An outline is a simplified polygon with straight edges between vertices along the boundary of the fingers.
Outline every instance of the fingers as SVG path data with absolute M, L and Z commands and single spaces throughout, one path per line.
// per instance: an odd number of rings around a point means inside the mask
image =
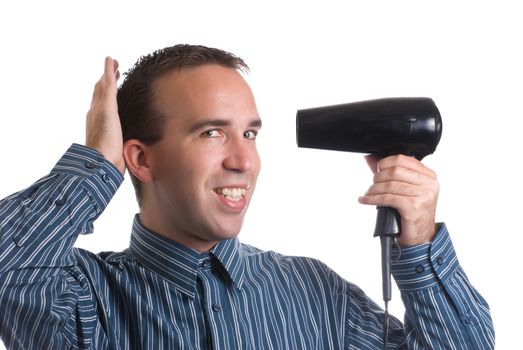
M 415 196 L 421 194 L 424 189 L 421 185 L 414 185 L 409 183 L 398 181 L 385 181 L 387 182 L 376 183 L 368 189 L 364 196 L 373 196 L 387 194 L 405 196 Z
M 93 92 L 93 96 L 91 106 L 93 108 L 93 104 L 101 102 L 99 101 L 105 98 L 112 99 L 115 94 L 117 90 L 116 83 L 120 76 L 119 70 L 118 69 L 119 65 L 117 61 L 109 56 L 105 58 L 104 65 L 104 72 L 103 74 L 95 85 Z
M 405 214 L 405 217 L 411 217 L 410 212 L 415 212 L 424 206 L 431 207 L 435 207 L 439 191 L 438 186 L 425 187 L 427 186 L 414 186 L 407 184 L 396 182 L 389 182 L 391 183 L 373 185 L 364 196 L 359 197 L 358 201 L 362 204 L 392 207 Z
M 425 166 L 419 161 L 411 157 L 399 155 L 385 158 L 378 161 L 375 156 L 365 156 L 365 159 L 374 174 L 373 183 L 377 186 L 366 193 L 376 194 L 392 192 L 392 193 L 409 195 L 412 191 L 405 188 L 409 185 L 418 186 L 429 186 L 436 182 L 437 176 L 435 172 Z M 406 190 L 402 191 L 403 187 Z
M 125 168 L 122 156 L 123 140 L 117 104 L 117 88 L 116 83 L 119 77 L 118 62 L 110 57 L 106 57 L 104 63 L 104 73 L 95 85 L 92 98 L 91 105 L 86 117 L 86 145 L 101 152 L 107 159 L 115 164 L 123 174 Z
M 359 198 L 359 203 L 366 204 L 394 207 L 401 211 L 409 211 L 409 208 L 418 207 L 420 203 L 431 203 L 436 201 L 439 191 L 439 185 L 437 181 L 435 172 L 425 166 L 420 162 L 412 157 L 404 156 L 391 156 L 376 162 L 376 167 L 377 171 L 374 176 L 373 185 L 369 187 L 365 195 Z M 366 156 L 367 162 L 372 169 L 375 160 Z
M 105 58 L 104 67 L 104 73 L 103 78 L 107 79 L 108 83 L 116 83 L 116 82 L 119 78 L 120 74 L 118 70 L 119 66 L 119 65 L 118 61 L 108 56 L 108 57 Z
M 373 184 L 364 195 L 358 199 L 360 203 L 364 204 L 391 207 L 397 209 L 401 216 L 401 235 L 398 241 L 400 245 L 408 246 L 431 241 L 435 234 L 435 214 L 439 188 L 435 172 L 428 168 L 415 158 L 400 155 L 385 158 L 378 161 L 372 157 L 366 157 L 366 161 L 374 173 Z
M 110 77 L 113 72 L 114 74 L 114 61 L 111 57 L 107 56 L 105 59 L 104 64 L 104 77 Z
M 418 172 L 404 167 L 398 166 L 396 167 L 390 168 L 377 172 L 374 176 L 373 180 L 374 184 L 386 184 L 390 182 L 394 182 L 399 184 L 403 183 L 415 186 L 423 185 L 428 184 L 436 180 L 435 176 L 427 175 L 427 173 Z
M 418 172 L 430 177 L 436 178 L 437 176 L 435 172 L 430 169 L 426 167 L 419 161 L 415 158 L 403 155 L 397 155 L 384 158 L 380 160 L 377 156 L 373 155 L 365 155 L 364 157 L 369 167 L 374 174 L 392 169 L 402 168 L 409 169 L 415 172 Z
M 399 167 L 409 169 L 413 171 L 421 173 L 430 177 L 437 178 L 436 173 L 432 170 L 423 165 L 420 161 L 413 157 L 402 155 L 397 155 L 384 158 L 377 162 L 377 167 L 379 171 L 381 171 L 393 168 Z

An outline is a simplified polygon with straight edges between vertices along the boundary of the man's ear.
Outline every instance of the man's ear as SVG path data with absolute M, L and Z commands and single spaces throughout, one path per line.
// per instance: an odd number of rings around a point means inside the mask
M 138 140 L 134 139 L 130 139 L 125 142 L 123 148 L 123 156 L 128 170 L 138 179 L 142 182 L 150 182 L 153 178 L 152 170 L 150 166 L 150 161 L 149 157 L 148 146 Z

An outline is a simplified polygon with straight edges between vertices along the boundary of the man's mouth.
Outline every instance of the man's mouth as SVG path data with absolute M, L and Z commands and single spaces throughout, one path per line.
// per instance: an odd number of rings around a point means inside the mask
M 242 200 L 245 196 L 246 192 L 246 188 L 216 188 L 214 191 L 218 194 L 224 197 L 228 200 L 233 201 L 238 201 Z

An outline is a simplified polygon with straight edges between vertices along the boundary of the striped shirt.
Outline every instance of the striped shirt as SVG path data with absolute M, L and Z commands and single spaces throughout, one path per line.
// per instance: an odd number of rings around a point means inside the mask
M 8 349 L 383 349 L 383 310 L 355 285 L 346 281 L 322 263 L 310 258 L 284 256 L 274 252 L 263 251 L 233 239 L 220 242 L 208 253 L 198 253 L 149 230 L 135 217 L 129 248 L 121 252 L 93 253 L 73 247 L 77 235 L 92 232 L 94 221 L 107 205 L 123 180 L 117 169 L 98 152 L 75 144 L 61 158 L 50 174 L 26 189 L 0 201 L 0 334 Z M 487 303 L 470 284 L 458 262 L 446 228 L 442 223 L 433 242 L 404 249 L 393 267 L 393 274 L 401 292 L 406 311 L 404 324 L 392 317 L 389 341 L 389 349 L 493 349 L 494 332 Z

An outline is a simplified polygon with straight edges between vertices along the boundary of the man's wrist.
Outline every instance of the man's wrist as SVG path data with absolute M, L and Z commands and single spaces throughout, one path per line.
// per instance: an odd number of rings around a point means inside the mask
M 98 151 L 89 147 L 78 144 L 72 144 L 55 166 L 51 172 L 52 173 L 64 174 L 76 176 L 84 178 L 83 185 L 92 195 L 98 210 L 103 210 L 112 198 L 123 181 L 124 177 L 120 171 Z
M 403 248 L 399 247 L 395 248 L 393 254 L 392 273 L 399 288 L 402 292 L 419 290 L 432 287 L 444 281 L 459 265 L 450 237 L 445 224 L 442 223 L 437 225 L 437 231 L 432 242 Z

